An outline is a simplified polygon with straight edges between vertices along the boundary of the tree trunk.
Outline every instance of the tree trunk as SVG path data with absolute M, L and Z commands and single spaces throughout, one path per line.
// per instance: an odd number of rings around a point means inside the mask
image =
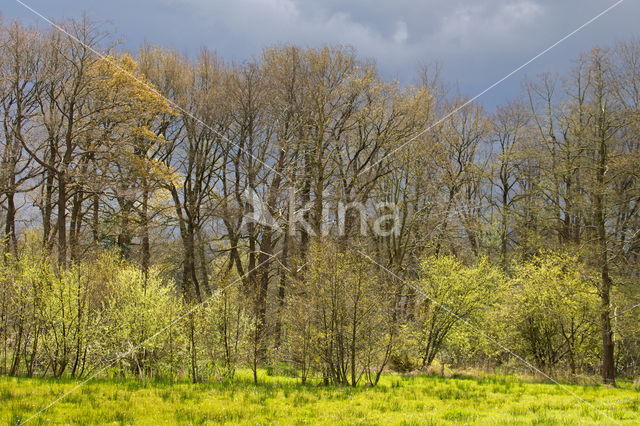
M 150 263 L 150 245 L 148 211 L 148 200 L 149 196 L 147 186 L 145 181 L 143 185 L 143 196 L 141 218 L 142 247 L 141 248 L 141 263 L 146 285 Z
M 14 198 L 14 192 L 5 193 L 7 201 L 5 225 L 4 239 L 5 247 L 5 253 L 15 255 L 17 251 L 17 243 L 15 223 L 15 211 L 16 213 Z
M 57 214 L 58 253 L 58 264 L 62 267 L 66 266 L 67 251 L 66 230 L 66 176 L 64 172 L 60 172 L 58 175 L 58 191 Z
M 615 366 L 614 349 L 613 332 L 611 324 L 610 307 L 610 295 L 611 281 L 606 264 L 602 270 L 601 293 L 601 318 L 602 352 L 602 377 L 605 384 L 615 385 Z

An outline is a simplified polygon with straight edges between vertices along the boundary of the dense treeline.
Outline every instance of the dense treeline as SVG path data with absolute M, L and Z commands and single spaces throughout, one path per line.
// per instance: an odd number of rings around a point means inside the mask
M 638 375 L 640 346 L 638 275 L 640 178 L 640 43 L 631 41 L 581 55 L 567 76 L 544 75 L 525 83 L 521 96 L 491 113 L 450 90 L 435 71 L 423 69 L 415 86 L 403 86 L 380 79 L 373 63 L 362 62 L 349 47 L 302 48 L 293 46 L 268 47 L 258 59 L 233 65 L 204 49 L 195 59 L 148 45 L 135 54 L 120 54 L 100 25 L 83 18 L 61 24 L 70 35 L 4 23 L 0 40 L 0 222 L 3 226 L 0 319 L 3 374 L 51 375 L 134 374 L 143 377 L 189 377 L 195 380 L 230 377 L 238 366 L 291 368 L 304 382 L 312 378 L 335 384 L 376 384 L 383 370 L 409 371 L 444 363 L 458 367 L 532 368 L 543 374 L 601 374 L 604 382 L 613 383 L 617 374 Z

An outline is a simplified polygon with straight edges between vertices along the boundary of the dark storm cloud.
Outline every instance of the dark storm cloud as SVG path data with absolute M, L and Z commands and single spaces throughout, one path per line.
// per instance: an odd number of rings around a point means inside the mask
M 242 60 L 258 55 L 264 46 L 282 43 L 293 43 L 309 46 L 328 44 L 351 44 L 364 57 L 374 59 L 385 77 L 411 83 L 421 65 L 437 62 L 443 65 L 446 79 L 458 83 L 462 91 L 472 96 L 611 5 L 615 1 L 589 0 L 430 0 L 424 1 L 406 0 L 386 1 L 354 0 L 350 1 L 272 0 L 156 0 L 122 1 L 73 0 L 52 2 L 40 0 L 25 0 L 29 5 L 49 16 L 57 18 L 77 16 L 84 10 L 97 19 L 107 19 L 113 22 L 120 35 L 127 40 L 127 46 L 133 48 L 145 41 L 193 53 L 204 44 L 229 59 Z M 546 70 L 566 70 L 575 56 L 597 44 L 608 44 L 635 36 L 636 21 L 640 14 L 640 4 L 632 0 L 626 1 L 529 67 L 522 73 L 533 74 Z M 485 101 L 492 105 L 517 91 L 522 75 L 518 75 L 487 95 Z M 3 13 L 8 18 L 18 17 L 32 19 L 29 12 L 12 0 L 4 0 Z

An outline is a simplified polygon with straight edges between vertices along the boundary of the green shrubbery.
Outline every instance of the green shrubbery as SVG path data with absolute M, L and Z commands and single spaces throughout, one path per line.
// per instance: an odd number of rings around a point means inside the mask
M 92 260 L 75 263 L 64 269 L 59 268 L 34 245 L 28 245 L 17 258 L 8 259 L 2 271 L 1 315 L 3 374 L 19 375 L 85 376 L 104 369 L 107 373 L 125 376 L 133 375 L 142 378 L 158 377 L 173 378 L 195 374 L 196 379 L 215 376 L 224 377 L 232 376 L 241 351 L 246 332 L 243 328 L 246 322 L 237 291 L 232 288 L 211 297 L 205 306 L 196 309 L 184 300 L 172 281 L 162 277 L 156 267 L 144 272 L 137 266 L 121 259 L 117 253 L 108 251 L 100 253 Z
M 111 251 L 97 252 L 92 258 L 61 269 L 28 238 L 18 257 L 7 258 L 0 277 L 2 288 L 0 303 L 2 342 L 2 373 L 13 375 L 85 376 L 97 374 L 125 377 L 204 380 L 229 380 L 238 368 L 268 366 L 272 374 L 298 375 L 304 383 L 310 378 L 337 385 L 377 384 L 384 370 L 407 371 L 430 368 L 435 360 L 438 372 L 445 371 L 444 366 L 531 370 L 527 365 L 544 374 L 595 374 L 599 356 L 597 314 L 596 278 L 577 258 L 553 252 L 542 253 L 513 268 L 509 277 L 484 258 L 469 266 L 452 256 L 432 256 L 423 258 L 418 276 L 412 283 L 390 278 L 355 252 L 340 249 L 332 243 L 318 241 L 312 245 L 306 270 L 293 278 L 280 313 L 268 311 L 262 326 L 258 322 L 253 297 L 229 268 L 214 268 L 218 290 L 201 304 L 188 298 L 154 266 L 146 272 Z M 622 336 L 633 335 L 633 330 L 615 330 Z M 622 360 L 634 357 L 621 350 Z

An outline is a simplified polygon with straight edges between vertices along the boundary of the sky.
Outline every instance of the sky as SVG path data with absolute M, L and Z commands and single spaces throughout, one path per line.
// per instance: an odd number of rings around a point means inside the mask
M 439 63 L 444 80 L 469 97 L 477 95 L 615 3 L 616 0 L 403 0 L 385 1 L 351 0 L 21 0 L 39 13 L 55 20 L 77 17 L 84 13 L 96 20 L 105 21 L 123 42 L 123 48 L 134 50 L 144 43 L 156 44 L 194 55 L 204 45 L 228 60 L 240 62 L 259 56 L 264 47 L 287 43 L 313 47 L 328 44 L 352 45 L 363 59 L 373 59 L 384 79 L 396 79 L 405 85 L 415 82 L 422 67 Z M 597 46 L 605 46 L 640 36 L 640 0 L 626 0 L 483 95 L 479 100 L 490 109 L 519 95 L 523 79 L 544 72 L 566 72 L 580 53 Z M 0 10 L 5 20 L 17 19 L 45 27 L 44 21 L 15 0 L 0 0 Z

